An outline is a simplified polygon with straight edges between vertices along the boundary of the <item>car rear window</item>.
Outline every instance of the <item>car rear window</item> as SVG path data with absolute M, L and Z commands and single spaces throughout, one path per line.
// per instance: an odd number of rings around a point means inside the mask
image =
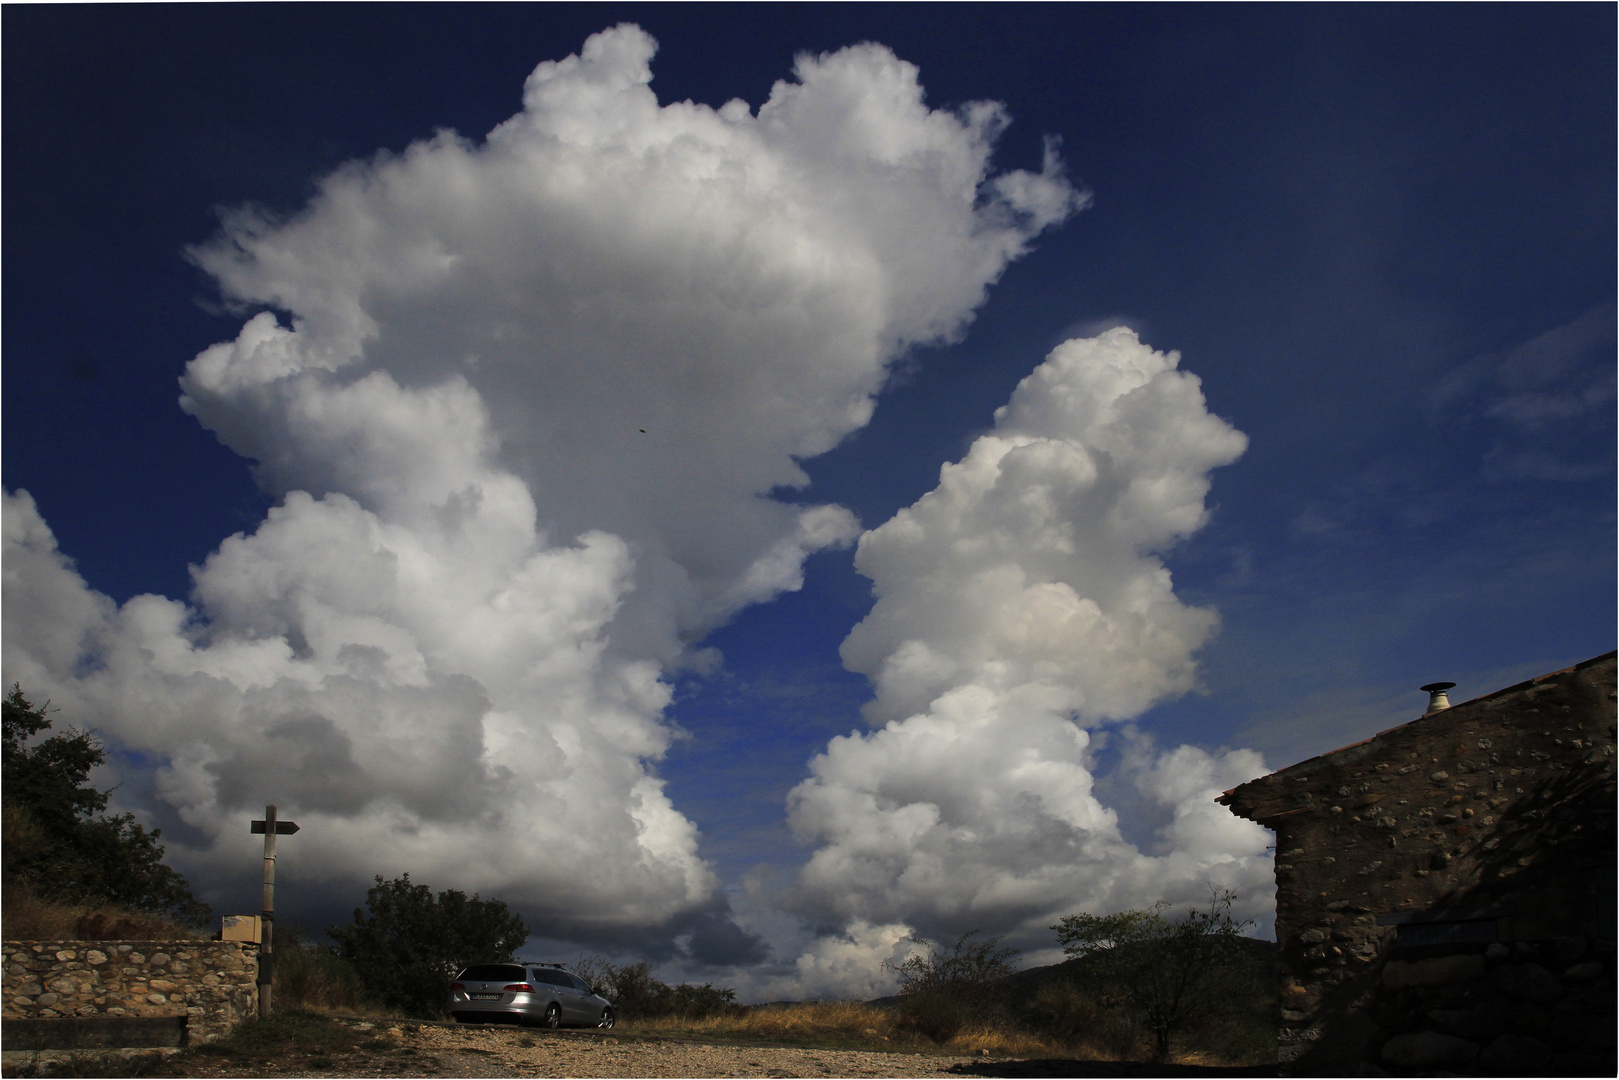
M 462 981 L 493 982 L 520 982 L 526 977 L 522 968 L 512 965 L 486 964 L 484 965 L 475 965 L 464 970 L 458 978 Z

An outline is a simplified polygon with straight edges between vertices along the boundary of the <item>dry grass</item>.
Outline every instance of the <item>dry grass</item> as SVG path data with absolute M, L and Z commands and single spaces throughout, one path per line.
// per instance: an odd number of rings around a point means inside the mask
M 957 1033 L 946 1045 L 952 1051 L 972 1055 L 987 1055 L 1012 1057 L 1074 1057 L 1076 1048 L 1071 1044 L 1060 1042 L 1009 1024 L 990 1022 L 982 1024 L 970 1024 Z
M 184 940 L 203 938 L 204 934 L 153 915 L 129 911 L 119 906 L 105 903 L 70 904 L 41 899 L 22 885 L 12 884 L 5 888 L 0 913 L 6 939 L 40 941 Z
M 1064 1036 L 1035 1031 L 1003 1016 L 969 1021 L 942 1044 L 922 1036 L 909 1026 L 901 1009 L 876 1007 L 858 1002 L 823 1002 L 747 1009 L 739 1015 L 697 1019 L 670 1017 L 639 1020 L 623 1024 L 620 1030 L 727 1042 L 788 1044 L 832 1048 L 941 1053 L 1012 1058 L 1053 1058 L 1100 1062 L 1148 1060 L 1148 1047 L 1137 1032 L 1112 1016 L 1100 1016 L 1086 1029 Z M 1171 1054 L 1169 1063 L 1195 1065 L 1234 1064 L 1216 1054 L 1194 1050 Z
M 795 1041 L 827 1039 L 872 1041 L 897 1036 L 888 1011 L 858 1002 L 817 1002 L 796 1005 L 750 1008 L 738 1015 L 697 1018 L 665 1017 L 637 1019 L 630 1026 L 639 1031 L 681 1032 L 716 1038 L 781 1039 Z
M 273 968 L 273 999 L 276 1004 L 322 1014 L 386 1016 L 391 1014 L 368 1001 L 358 975 L 345 960 L 324 949 L 293 946 L 288 948 L 276 947 Z
M 1025 1057 L 1102 1056 L 1088 1048 L 1044 1038 L 1008 1022 L 990 1021 L 967 1024 L 945 1043 L 936 1043 L 905 1027 L 900 1011 L 856 1002 L 821 1002 L 748 1009 L 740 1015 L 687 1019 L 671 1017 L 640 1020 L 624 1026 L 631 1031 L 688 1036 L 721 1041 L 772 1042 L 829 1047 L 911 1051 L 933 1051 L 957 1054 Z

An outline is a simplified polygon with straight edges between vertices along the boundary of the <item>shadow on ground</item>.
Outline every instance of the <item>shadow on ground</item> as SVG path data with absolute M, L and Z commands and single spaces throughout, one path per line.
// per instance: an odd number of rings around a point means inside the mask
M 1207 1066 L 1088 1061 L 1068 1059 L 1032 1059 L 1013 1061 L 998 1061 L 956 1065 L 949 1068 L 951 1074 L 967 1076 L 1019 1078 L 1079 1078 L 1203 1076 L 1210 1077 L 1276 1077 L 1279 1070 L 1274 1066 Z

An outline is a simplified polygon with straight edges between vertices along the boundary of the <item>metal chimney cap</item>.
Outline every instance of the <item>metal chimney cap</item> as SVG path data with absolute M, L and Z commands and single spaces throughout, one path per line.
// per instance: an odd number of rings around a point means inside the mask
M 1442 681 L 1424 685 L 1419 689 L 1430 694 L 1430 700 L 1424 716 L 1448 709 L 1452 706 L 1446 692 L 1455 686 L 1455 682 Z

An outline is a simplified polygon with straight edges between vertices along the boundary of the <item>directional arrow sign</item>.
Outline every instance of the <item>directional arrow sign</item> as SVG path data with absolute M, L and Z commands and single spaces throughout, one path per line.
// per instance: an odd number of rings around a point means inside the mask
M 294 822 L 282 820 L 275 820 L 275 834 L 280 835 L 287 835 L 296 833 L 300 830 L 300 826 Z M 262 820 L 253 820 L 250 829 L 251 834 L 262 834 L 266 832 L 266 822 Z

